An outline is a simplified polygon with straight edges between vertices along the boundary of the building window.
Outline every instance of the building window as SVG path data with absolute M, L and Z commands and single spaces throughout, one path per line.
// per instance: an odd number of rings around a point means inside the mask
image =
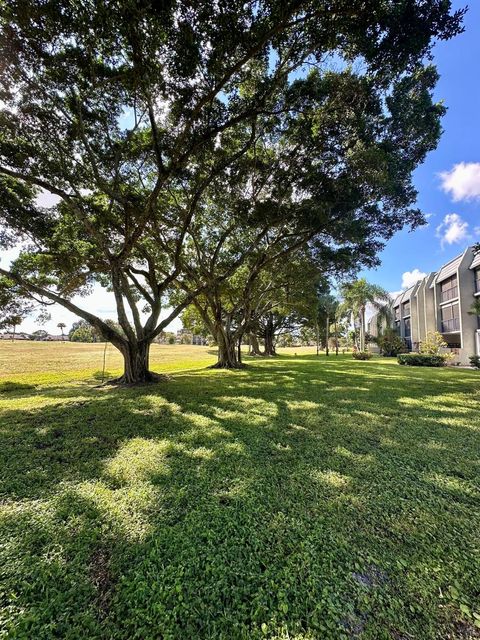
M 398 306 L 394 308 L 395 314 L 395 319 L 396 321 L 400 320 L 400 307 Z
M 412 351 L 412 343 L 411 338 L 407 337 L 405 337 L 404 340 L 405 345 L 408 351 Z
M 475 287 L 475 291 L 476 293 L 480 292 L 480 267 L 479 267 L 475 269 L 474 274 L 475 282 L 474 280 Z
M 403 316 L 410 316 L 410 301 L 406 301 L 408 302 L 403 303 Z
M 458 276 L 454 275 L 440 283 L 440 301 L 445 302 L 454 299 L 458 297 L 457 277 Z
M 410 318 L 406 318 L 404 321 L 404 335 L 407 339 L 408 338 L 411 336 L 411 325 Z
M 459 318 L 459 307 L 458 303 L 441 308 L 441 324 L 443 333 L 451 333 L 457 331 L 459 331 L 460 327 Z

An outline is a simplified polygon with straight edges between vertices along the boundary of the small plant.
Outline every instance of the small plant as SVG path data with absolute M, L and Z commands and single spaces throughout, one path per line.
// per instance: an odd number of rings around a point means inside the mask
M 388 357 L 393 357 L 397 355 L 406 351 L 406 347 L 404 342 L 401 337 L 397 334 L 395 330 L 387 328 L 382 335 L 378 337 L 378 345 L 383 356 Z
M 441 367 L 446 365 L 446 354 L 435 354 L 413 353 L 408 353 L 406 354 L 400 354 L 396 357 L 400 365 L 416 366 Z
M 471 366 L 477 369 L 480 369 L 480 355 L 473 355 L 469 357 L 469 359 Z
M 419 352 L 420 354 L 435 355 L 442 355 L 446 359 L 450 359 L 455 356 L 451 353 L 445 353 L 441 351 L 449 347 L 448 346 L 440 332 L 436 331 L 434 332 L 428 332 L 424 341 L 420 343 Z
M 373 354 L 368 351 L 354 351 L 352 355 L 354 359 L 359 360 L 370 360 Z

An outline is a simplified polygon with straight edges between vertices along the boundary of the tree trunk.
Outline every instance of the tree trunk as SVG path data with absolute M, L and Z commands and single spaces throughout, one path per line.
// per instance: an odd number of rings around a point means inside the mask
M 326 356 L 329 356 L 329 317 L 327 314 L 326 323 L 326 345 L 325 350 L 326 352 Z
M 216 364 L 211 368 L 220 368 L 231 369 L 242 368 L 244 365 L 239 360 L 239 347 L 237 339 L 232 336 L 228 331 L 222 327 L 217 329 L 216 334 L 218 349 L 218 359 Z
M 338 355 L 338 337 L 337 326 L 337 322 L 336 319 L 334 324 L 335 338 L 335 351 L 337 357 Z
M 319 353 L 319 325 L 317 320 L 315 324 L 316 332 L 316 354 L 318 357 Z
M 12 341 L 15 341 L 16 330 L 16 326 L 14 323 L 13 328 L 13 334 Z
M 124 359 L 124 371 L 123 375 L 113 382 L 124 384 L 140 384 L 152 382 L 157 382 L 163 377 L 149 371 L 149 358 L 150 342 L 142 341 L 143 342 L 129 343 L 120 349 Z
M 274 356 L 276 355 L 274 339 L 275 339 L 275 330 L 273 322 L 273 317 L 269 316 L 265 325 L 264 342 L 265 346 L 264 351 L 264 355 L 269 356 Z
M 253 332 L 249 334 L 250 344 L 250 355 L 257 356 L 262 356 L 263 354 L 261 351 L 257 335 Z
M 363 306 L 360 311 L 360 351 L 365 351 L 365 309 Z

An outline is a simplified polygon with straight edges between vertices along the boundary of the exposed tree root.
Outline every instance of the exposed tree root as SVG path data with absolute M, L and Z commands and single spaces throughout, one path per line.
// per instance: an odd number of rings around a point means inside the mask
M 207 368 L 214 369 L 242 369 L 246 368 L 247 365 L 243 363 L 238 363 L 240 362 L 234 363 L 218 362 L 213 365 L 212 365 Z
M 140 380 L 136 381 L 131 379 L 125 375 L 119 377 L 111 380 L 106 381 L 102 386 L 126 386 L 131 387 L 138 386 L 161 383 L 162 382 L 167 382 L 171 379 L 168 375 L 162 374 L 158 374 L 150 371 Z

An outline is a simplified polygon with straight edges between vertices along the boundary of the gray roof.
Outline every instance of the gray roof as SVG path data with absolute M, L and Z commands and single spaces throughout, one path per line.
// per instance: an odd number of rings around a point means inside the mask
M 404 291 L 397 296 L 393 303 L 393 307 L 395 307 L 408 301 L 409 301 L 416 286 L 416 284 Z
M 469 268 L 472 269 L 473 269 L 480 266 L 480 252 L 478 252 L 474 257 L 472 262 Z
M 438 283 L 456 274 L 465 253 L 464 251 L 463 253 L 453 259 L 441 267 L 434 281 Z M 433 287 L 434 285 L 433 281 L 431 287 Z
M 403 292 L 402 292 L 394 299 L 393 303 L 393 307 L 395 307 L 399 305 L 403 296 Z

